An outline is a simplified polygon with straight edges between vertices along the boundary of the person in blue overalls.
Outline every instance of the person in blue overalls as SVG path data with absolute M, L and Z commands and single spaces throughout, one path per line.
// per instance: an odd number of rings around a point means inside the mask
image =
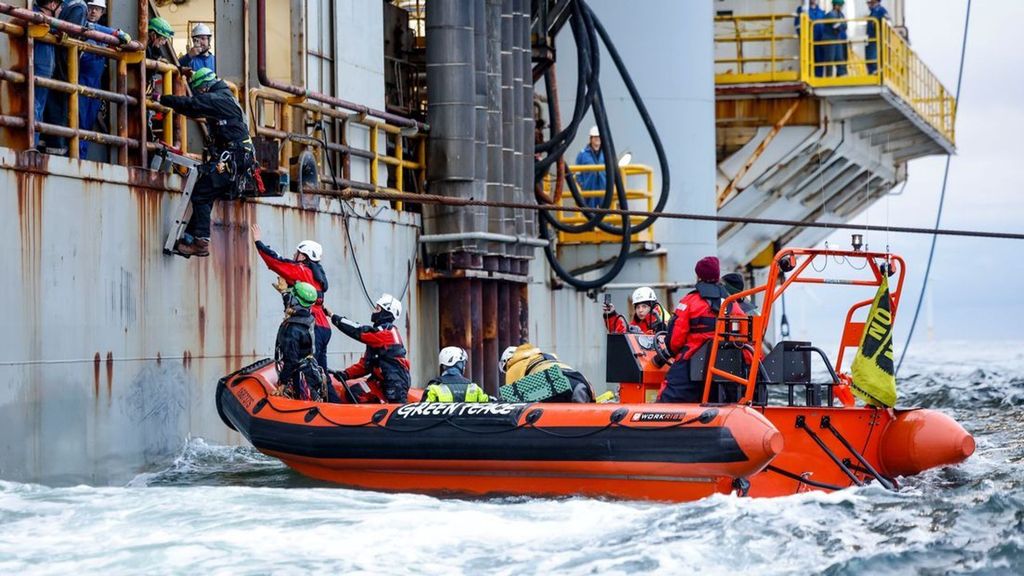
M 821 64 L 824 60 L 824 47 L 819 44 L 822 38 L 822 25 L 812 25 L 813 33 L 813 42 L 812 49 L 813 51 L 814 75 L 821 78 L 824 74 L 824 66 Z M 809 7 L 807 12 L 809 21 L 819 20 L 825 18 L 825 11 L 819 7 L 817 0 L 809 0 Z M 797 9 L 794 22 L 798 36 L 800 34 L 800 16 L 803 11 L 802 3 Z
M 831 65 L 826 67 L 826 76 L 847 76 L 847 25 L 843 11 L 845 0 L 832 0 L 832 10 L 825 16 L 825 20 L 838 20 L 825 23 L 822 27 L 822 40 L 828 43 L 823 48 L 826 55 L 825 61 L 834 65 L 834 71 Z
M 81 50 L 79 61 L 79 84 L 85 87 L 96 88 L 101 88 L 102 80 L 107 64 L 107 57 Z M 86 27 L 117 37 L 123 44 L 131 41 L 131 37 L 120 30 L 116 30 L 100 24 L 99 21 L 106 12 L 107 4 L 106 0 L 90 0 L 87 4 Z M 79 100 L 79 129 L 93 131 L 100 108 L 100 100 L 80 95 Z M 85 158 L 87 153 L 89 142 L 83 139 L 80 142 L 80 157 Z M 100 43 L 93 40 L 88 40 L 89 44 L 100 45 Z
M 589 207 L 600 207 L 606 187 L 606 173 L 603 169 L 598 171 L 591 171 L 580 173 L 576 178 L 581 191 L 602 191 L 602 196 L 587 197 L 585 204 Z M 599 165 L 603 168 L 605 163 L 605 156 L 602 148 L 600 132 L 597 126 L 593 126 L 589 132 L 589 141 L 587 146 L 577 155 L 575 164 L 580 165 Z
M 179 57 L 179 62 L 180 66 L 189 68 L 195 71 L 204 68 L 208 68 L 216 73 L 215 61 L 215 57 L 211 51 L 211 47 L 212 31 L 208 25 L 204 23 L 200 23 L 193 27 L 191 33 L 192 45 L 187 53 Z
M 33 51 L 33 73 L 38 78 L 49 78 L 53 76 L 55 60 L 55 45 L 40 41 L 35 41 Z M 37 124 L 42 121 L 44 111 L 48 102 L 49 89 L 36 84 L 34 88 L 34 117 Z M 33 4 L 33 11 L 54 18 L 62 4 L 62 0 L 35 0 Z M 34 146 L 39 146 L 39 133 L 34 134 Z
M 865 57 L 868 74 L 876 74 L 878 67 L 878 46 L 877 41 L 878 31 L 876 25 L 877 21 L 880 26 L 882 19 L 888 19 L 888 12 L 881 4 L 881 0 L 868 0 L 869 13 L 869 17 L 875 20 L 869 20 L 867 24 L 867 32 L 868 42 L 865 48 Z

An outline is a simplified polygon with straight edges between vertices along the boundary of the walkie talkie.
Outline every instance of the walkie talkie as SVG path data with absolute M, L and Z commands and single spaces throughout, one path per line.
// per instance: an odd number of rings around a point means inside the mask
M 603 301 L 604 305 L 608 305 L 611 304 L 611 294 L 607 292 L 604 295 Z

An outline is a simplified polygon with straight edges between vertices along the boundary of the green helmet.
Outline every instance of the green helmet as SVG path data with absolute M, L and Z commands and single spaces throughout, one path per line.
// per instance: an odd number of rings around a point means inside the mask
M 149 20 L 149 30 L 168 39 L 173 38 L 174 32 L 169 22 L 165 19 L 161 17 L 155 17 Z
M 191 77 L 189 81 L 190 86 L 193 90 L 217 81 L 217 77 L 213 70 L 205 67 L 192 73 Z
M 304 282 L 296 282 L 292 289 L 292 294 L 300 305 L 307 308 L 313 305 L 316 301 L 318 297 L 316 289 L 311 284 Z

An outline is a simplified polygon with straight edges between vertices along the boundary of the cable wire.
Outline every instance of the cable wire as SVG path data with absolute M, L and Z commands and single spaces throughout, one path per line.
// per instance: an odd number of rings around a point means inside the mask
M 351 188 L 340 191 L 328 188 L 308 189 L 307 191 L 345 198 L 357 198 L 402 201 L 412 203 L 458 206 L 482 206 L 542 211 L 556 211 L 582 213 L 594 212 L 604 214 L 638 216 L 648 216 L 655 215 L 660 218 L 712 222 L 753 224 L 839 230 L 868 231 L 986 238 L 1016 240 L 1024 240 L 1024 233 L 1000 232 L 977 230 L 925 228 L 919 227 L 898 227 L 882 225 L 868 226 L 836 222 L 818 222 L 797 220 L 666 212 L 656 213 L 647 211 L 595 208 L 571 206 L 541 205 L 530 203 L 479 200 L 472 198 L 451 197 L 429 194 L 400 193 L 380 190 L 374 191 Z
M 932 266 L 938 234 L 934 234 L 932 238 L 925 273 L 924 279 L 908 334 L 898 363 L 894 375 L 898 375 L 900 369 L 906 356 L 917 323 L 928 284 L 930 272 Z M 962 84 L 971 8 L 971 0 L 968 0 L 966 10 L 956 91 L 954 102 L 954 110 L 958 110 Z M 934 229 L 938 230 L 942 217 L 952 154 L 949 154 L 946 160 L 939 204 Z

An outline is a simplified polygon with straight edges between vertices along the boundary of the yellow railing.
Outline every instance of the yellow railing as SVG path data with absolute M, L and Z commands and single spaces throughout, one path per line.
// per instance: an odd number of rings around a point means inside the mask
M 651 211 L 654 207 L 654 173 L 652 167 L 636 164 L 629 164 L 619 168 L 626 188 L 626 197 L 630 208 L 636 210 Z M 619 237 L 595 229 L 589 232 L 577 233 L 559 233 L 559 242 L 566 244 L 595 244 L 619 242 Z M 604 172 L 605 165 L 567 165 L 569 172 L 579 182 L 579 174 Z M 558 212 L 558 220 L 566 224 L 578 225 L 586 222 L 586 217 L 583 213 L 571 212 Z M 654 242 L 653 225 L 643 231 L 631 236 L 633 242 Z M 593 198 L 597 204 L 607 191 L 581 189 L 580 193 L 586 199 Z M 576 206 L 575 200 L 566 189 L 560 200 L 562 206 Z M 543 185 L 546 194 L 551 195 L 552 182 L 553 178 L 549 175 L 544 178 Z M 617 226 L 621 224 L 621 218 L 614 216 L 608 216 L 605 221 Z M 632 216 L 630 221 L 634 226 L 646 219 L 641 216 Z M 609 208 L 617 210 L 620 205 L 615 194 Z
M 344 111 L 267 88 L 249 90 L 250 103 L 254 116 L 253 124 L 256 135 L 278 140 L 280 147 L 280 165 L 287 168 L 291 159 L 302 152 L 295 147 L 309 148 L 316 157 L 321 182 L 333 182 L 337 188 L 353 187 L 377 191 L 400 192 L 423 192 L 426 178 L 426 139 L 423 133 L 406 134 L 398 127 L 368 116 Z M 369 168 L 369 181 L 365 182 L 352 179 L 351 164 L 352 156 L 367 160 Z M 363 127 L 367 132 L 369 149 L 359 148 L 348 142 L 349 127 Z M 318 126 L 324 129 L 314 133 L 294 131 L 292 127 Z M 393 170 L 382 170 L 381 164 Z M 403 209 L 400 201 L 395 208 Z
M 188 126 L 203 128 L 202 119 L 195 124 L 152 98 L 156 91 L 162 96 L 188 91 L 180 68 L 162 61 L 145 59 L 144 46 L 136 41 L 115 49 L 89 40 L 88 35 L 96 33 L 77 28 L 59 36 L 51 33 L 52 20 L 0 2 L 0 13 L 10 16 L 11 20 L 0 19 L 0 36 L 9 38 L 10 63 L 0 62 L 0 107 L 0 132 L 1 144 L 15 149 L 33 149 L 36 133 L 67 138 L 69 157 L 78 158 L 80 140 L 100 143 L 118 150 L 117 161 L 123 165 L 148 166 L 148 151 L 165 146 L 179 148 L 188 155 L 200 157 L 199 142 L 189 151 Z M 322 180 L 334 181 L 334 185 L 318 191 L 327 193 L 345 187 L 387 191 L 423 192 L 426 168 L 425 135 L 412 133 L 367 115 L 347 112 L 270 89 L 254 89 L 248 94 L 254 134 L 280 143 L 280 156 L 263 169 L 287 171 L 304 148 L 314 152 Z M 65 47 L 69 79 L 65 81 L 35 76 L 33 67 L 25 65 L 36 41 Z M 82 86 L 78 83 L 79 57 L 84 51 L 105 57 L 115 73 L 110 91 Z M 66 122 L 51 124 L 35 120 L 33 85 L 69 95 Z M 111 109 L 111 133 L 79 128 L 79 97 L 95 98 L 117 105 Z M 367 160 L 369 177 L 354 180 L 349 169 L 351 156 Z M 366 149 L 348 143 L 350 126 L 364 133 L 368 141 Z M 315 137 L 308 131 L 312 124 L 325 127 Z M 337 161 L 337 175 L 327 166 L 328 159 Z M 227 82 L 236 97 L 240 97 L 237 86 Z M 117 43 L 117 38 L 102 36 L 99 40 Z M 327 152 L 339 153 L 332 158 Z
M 29 22 L 16 18 L 11 21 L 0 21 L 0 32 L 11 38 L 11 45 L 19 47 L 26 55 L 33 52 L 35 42 L 65 47 L 67 82 L 51 78 L 37 77 L 32 66 L 17 68 L 0 67 L 0 78 L 7 86 L 9 101 L 25 104 L 8 110 L 0 110 L 0 127 L 11 129 L 24 129 L 24 138 L 16 138 L 9 146 L 23 139 L 25 149 L 34 148 L 36 133 L 67 138 L 69 158 L 79 158 L 79 141 L 84 140 L 117 147 L 120 151 L 118 160 L 126 164 L 130 149 L 138 149 L 141 138 L 129 134 L 128 109 L 138 105 L 139 97 L 130 93 L 128 79 L 129 65 L 139 63 L 145 54 L 140 50 L 132 51 L 110 48 L 65 34 L 54 35 L 47 24 Z M 79 127 L 79 106 L 81 97 L 91 97 L 117 105 L 116 134 L 110 134 L 92 130 L 84 130 Z M 99 55 L 109 60 L 116 74 L 112 91 L 81 86 L 78 81 L 80 55 L 84 52 Z M 35 102 L 33 85 L 68 95 L 67 123 L 63 125 L 45 123 L 36 120 L 34 112 Z
M 884 86 L 908 103 L 921 117 L 951 143 L 955 142 L 955 99 L 888 21 L 871 18 L 809 20 L 805 13 L 800 15 L 798 27 L 791 14 L 769 14 L 763 15 L 721 16 L 715 19 L 715 58 L 716 84 L 721 85 L 799 82 L 815 88 L 831 87 Z M 840 23 L 847 24 L 847 40 L 815 40 L 812 27 L 820 29 Z M 877 38 L 869 38 L 867 34 L 868 22 L 874 25 Z

